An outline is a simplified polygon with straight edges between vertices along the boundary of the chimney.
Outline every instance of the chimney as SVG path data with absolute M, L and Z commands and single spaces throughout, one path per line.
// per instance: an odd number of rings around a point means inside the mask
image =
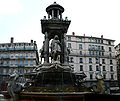
M 10 43 L 13 43 L 14 39 L 15 38 L 11 37 Z
M 101 38 L 103 38 L 103 35 L 101 35 Z
M 33 43 L 33 40 L 31 40 L 31 43 Z
M 75 34 L 73 31 L 72 33 L 73 37 Z
M 34 41 L 34 44 L 36 44 L 36 41 Z

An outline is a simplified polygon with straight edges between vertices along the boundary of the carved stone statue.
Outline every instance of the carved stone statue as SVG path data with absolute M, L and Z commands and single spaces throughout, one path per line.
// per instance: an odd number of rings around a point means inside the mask
M 15 69 L 11 75 L 10 73 L 9 81 L 7 86 L 7 90 L 10 96 L 14 99 L 18 99 L 18 97 L 17 97 L 20 92 L 24 89 L 29 88 L 27 87 L 31 86 L 31 83 L 27 82 L 27 81 L 23 83 L 20 83 L 19 78 L 19 76 L 16 70 Z M 14 100 L 17 101 L 19 100 Z
M 44 58 L 44 53 L 45 55 L 44 51 L 45 47 L 45 41 L 43 41 L 43 45 L 41 49 L 40 50 L 41 56 L 40 54 L 41 60 L 42 63 L 42 58 Z
M 93 90 L 95 93 L 104 94 L 105 94 L 105 90 L 106 90 L 104 83 L 104 79 L 100 72 L 96 72 L 97 85 L 95 88 L 93 85 Z
M 11 97 L 13 98 L 17 95 L 15 94 L 18 93 L 22 90 L 22 86 L 21 85 L 16 83 L 17 79 L 18 81 L 19 75 L 17 73 L 16 69 L 11 75 L 10 73 L 9 81 L 7 86 L 7 90 Z
M 69 62 L 69 59 L 70 49 L 67 48 L 67 62 Z
M 58 57 L 61 53 L 61 44 L 59 40 L 58 35 L 55 35 L 55 36 L 51 43 L 51 56 L 54 61 L 58 60 Z

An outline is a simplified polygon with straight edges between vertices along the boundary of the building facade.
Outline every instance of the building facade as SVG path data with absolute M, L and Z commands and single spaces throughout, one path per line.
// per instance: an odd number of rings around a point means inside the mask
M 5 83 L 7 81 L 9 74 L 13 72 L 15 70 L 21 75 L 22 75 L 27 72 L 33 70 L 35 66 L 39 64 L 39 59 L 37 47 L 36 41 L 32 42 L 34 41 L 32 39 L 30 43 L 24 42 L 16 43 L 12 42 L 15 40 L 12 38 L 11 37 L 11 42 L 9 43 L 1 43 L 0 46 L 0 84 Z
M 118 80 L 118 85 L 120 88 L 120 42 L 119 44 L 115 46 L 116 54 L 117 64 L 117 68 Z
M 74 68 L 74 72 L 83 72 L 85 73 L 87 77 L 86 78 L 86 85 L 89 87 L 95 84 L 96 82 L 96 75 L 97 71 L 100 71 L 103 76 L 105 81 L 105 85 L 109 87 L 110 86 L 117 86 L 117 73 L 116 62 L 115 53 L 114 44 L 114 40 L 108 39 L 103 38 L 103 36 L 99 37 L 101 38 L 89 36 L 75 36 L 74 32 L 72 35 L 67 35 L 67 46 L 70 51 L 69 58 L 69 64 Z

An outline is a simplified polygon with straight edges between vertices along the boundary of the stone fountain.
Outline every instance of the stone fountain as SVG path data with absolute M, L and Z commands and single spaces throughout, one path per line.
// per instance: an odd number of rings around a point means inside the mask
M 66 17 L 64 20 L 62 17 L 62 13 L 64 12 L 64 8 L 55 2 L 54 3 L 46 8 L 46 11 L 48 15 L 48 18 L 44 17 L 41 21 L 42 32 L 44 35 L 44 39 L 42 48 L 40 50 L 41 56 L 40 54 L 41 60 L 41 64 L 35 67 L 35 69 L 31 72 L 27 73 L 22 77 L 26 80 L 25 81 L 24 83 L 20 83 L 18 79 L 19 79 L 19 77 L 15 71 L 10 77 L 10 80 L 8 84 L 8 91 L 11 97 L 15 99 L 16 101 L 20 100 L 21 101 L 31 101 L 48 100 L 48 99 L 53 101 L 53 99 L 56 100 L 56 99 L 69 100 L 74 98 L 74 99 L 78 98 L 82 100 L 84 99 L 84 95 L 89 94 L 91 93 L 82 85 L 85 77 L 87 76 L 83 73 L 74 73 L 73 69 L 69 64 L 69 50 L 66 46 L 66 34 L 71 21 Z

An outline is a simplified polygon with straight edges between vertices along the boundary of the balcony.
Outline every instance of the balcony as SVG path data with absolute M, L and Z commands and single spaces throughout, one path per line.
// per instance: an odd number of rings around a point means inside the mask
M 38 50 L 36 48 L 32 47 L 25 47 L 25 50 Z
M 6 48 L 0 49 L 0 51 L 8 51 L 11 50 L 9 51 L 21 50 L 37 50 L 37 48 L 35 47 L 13 47 L 11 48 Z
M 25 56 L 18 56 L 18 59 L 25 59 Z
M 2 56 L 1 59 L 9 59 L 11 57 L 9 56 Z
M 0 64 L 0 67 L 9 67 L 11 65 L 7 64 Z
M 0 49 L 0 51 L 8 51 L 10 49 L 8 48 L 2 48 L 4 49 Z
M 105 70 L 101 72 L 104 74 L 107 74 L 107 71 Z
M 98 51 L 105 52 L 105 49 L 94 49 L 90 48 L 87 50 L 92 51 Z
M 73 52 L 69 54 L 69 56 L 73 56 L 82 57 L 93 57 L 106 58 L 115 59 L 115 56 L 103 55 L 101 55 L 97 54 L 99 55 L 93 54 L 95 55 L 87 53 L 82 53 L 82 56 L 81 54 L 76 52 Z
M 20 67 L 24 67 L 26 65 L 22 64 L 19 64 L 16 66 Z
M 23 73 L 18 73 L 18 75 L 22 75 L 21 76 L 25 74 Z
M 9 50 L 14 50 L 14 48 L 9 48 Z
M 5 76 L 9 75 L 9 73 L 7 72 L 3 72 L 1 73 L 0 74 L 0 75 Z

